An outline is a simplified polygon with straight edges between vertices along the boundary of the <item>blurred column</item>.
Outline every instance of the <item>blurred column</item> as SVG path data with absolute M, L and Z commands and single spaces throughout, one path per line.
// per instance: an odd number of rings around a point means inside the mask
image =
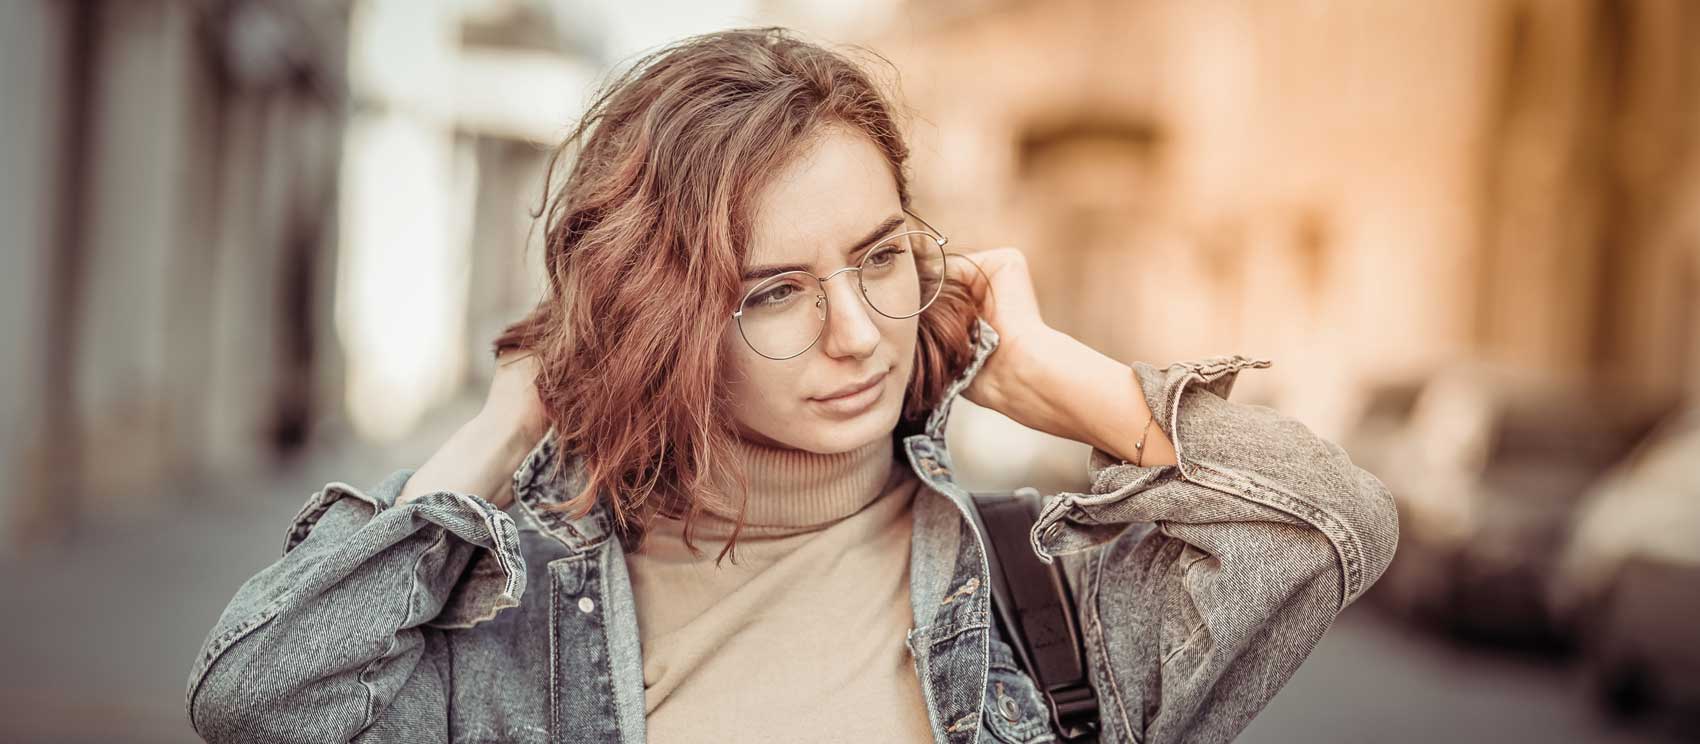
M 455 235 L 469 205 L 455 201 L 455 144 L 452 99 L 443 95 L 443 85 L 453 80 L 458 15 L 454 4 L 446 1 L 378 0 L 358 5 L 351 21 L 349 74 L 356 107 L 348 126 L 342 173 L 340 269 L 336 311 L 337 327 L 347 354 L 347 405 L 355 430 L 381 439 L 406 433 L 429 408 L 456 391 L 465 369 L 465 314 L 468 267 L 466 244 Z
M 532 225 L 528 210 L 536 206 L 541 188 L 543 152 L 535 145 L 519 140 L 479 135 L 474 149 L 479 177 L 471 234 L 471 269 L 468 312 L 470 332 L 466 340 L 468 358 L 481 361 L 489 359 L 492 341 L 510 324 L 530 310 L 548 289 L 542 269 L 543 225 Z M 472 365 L 473 375 L 481 385 L 493 367 L 485 362 Z
M 185 373 L 173 376 L 183 415 L 178 427 L 204 467 L 243 471 L 298 452 L 312 431 L 340 408 L 340 400 L 328 400 L 324 390 L 337 390 L 340 370 L 330 331 L 334 261 L 335 175 L 345 104 L 343 73 L 348 9 L 333 0 L 282 5 L 258 0 L 233 0 L 209 7 L 202 26 L 215 67 L 206 75 L 186 160 L 202 175 L 191 184 L 195 207 L 184 229 L 190 239 L 180 252 L 176 275 L 183 282 L 172 339 L 174 359 Z M 210 498 L 244 498 L 247 494 L 220 494 Z
M 210 1 L 12 2 L 3 8 L 4 99 L 9 103 L 3 137 L 8 235 L 5 308 L 0 337 L 18 351 L 19 365 L 5 377 L 0 455 L 7 461 L 0 522 L 24 543 L 69 535 L 83 521 L 120 521 L 205 497 L 184 486 L 200 470 L 257 463 L 299 438 L 318 406 L 296 401 L 318 345 L 310 315 L 324 254 L 318 248 L 328 182 L 316 174 L 312 142 L 335 138 L 344 10 L 333 0 L 284 5 L 243 0 Z
M 192 183 L 205 174 L 187 168 L 196 137 L 188 118 L 197 90 L 189 69 L 196 63 L 193 8 L 178 2 L 101 2 L 96 29 L 99 50 L 91 90 L 88 188 L 75 208 L 86 232 L 84 292 L 66 300 L 78 303 L 72 406 L 85 451 L 77 464 L 85 483 L 85 507 L 109 517 L 149 509 L 143 497 L 151 484 L 162 482 L 182 465 L 170 391 L 177 376 L 206 372 L 190 365 L 178 366 L 170 353 L 171 310 L 177 286 L 174 259 L 184 242 L 183 217 L 196 207 L 186 201 Z
M 73 69 L 77 63 L 92 64 L 80 47 L 90 42 L 89 3 L 0 2 L 0 95 L 6 103 L 0 118 L 0 224 L 6 228 L 0 236 L 0 342 L 7 350 L 5 370 L 0 375 L 0 534 L 8 552 L 42 539 L 42 532 L 63 527 L 53 512 L 72 474 L 54 465 L 70 453 L 52 445 L 69 430 L 64 417 L 56 417 L 68 395 L 68 385 L 49 385 L 71 362 L 61 339 L 52 338 L 53 328 L 66 329 L 68 318 L 56 317 L 54 285 L 77 277 L 74 256 L 53 249 L 76 240 L 74 214 L 63 214 L 61 194 L 81 190 L 81 178 L 69 179 L 64 154 L 77 151 L 81 134 L 68 123 L 68 114 L 85 108 L 87 100 L 67 84 L 87 72 Z
M 1601 313 L 1589 342 L 1602 379 L 1616 381 L 1658 397 L 1687 395 L 1700 404 L 1700 208 L 1700 81 L 1700 4 L 1653 0 L 1634 3 L 1602 4 L 1596 11 L 1602 29 L 1595 36 L 1612 39 L 1619 60 L 1612 66 L 1609 122 L 1612 128 L 1605 215 L 1610 231 L 1600 253 Z

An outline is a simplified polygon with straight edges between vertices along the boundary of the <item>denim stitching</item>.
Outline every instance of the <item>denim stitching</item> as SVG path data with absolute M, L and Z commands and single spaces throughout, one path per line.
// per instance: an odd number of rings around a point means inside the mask
M 504 524 L 512 526 L 512 518 L 504 512 L 497 510 L 487 501 L 464 494 L 455 494 L 460 500 L 470 502 L 482 515 L 485 527 L 492 541 L 498 561 L 506 572 L 504 594 L 512 597 L 516 594 L 520 573 L 523 569 L 523 565 L 517 566 L 510 562 L 512 557 L 509 552 L 518 552 L 517 546 L 511 551 L 507 536 L 503 529 Z
M 1201 621 L 1198 625 L 1193 628 L 1185 639 L 1167 654 L 1163 658 L 1159 664 L 1160 668 L 1167 665 L 1173 658 L 1186 650 L 1199 638 L 1203 636 L 1202 632 L 1207 625 Z
M 1128 715 L 1126 701 L 1110 659 L 1103 631 L 1100 603 L 1100 591 L 1102 584 L 1103 565 L 1107 549 L 1100 548 L 1092 558 L 1089 584 L 1091 592 L 1091 600 L 1088 604 L 1091 609 L 1091 619 L 1098 636 L 1097 650 L 1100 658 L 1099 665 L 1099 672 L 1106 682 L 1124 728 L 1137 742 L 1140 738 Z M 1102 719 L 1102 708 L 1099 717 Z
M 936 439 L 942 439 L 949 415 L 952 402 L 969 384 L 999 343 L 999 338 L 995 329 L 985 319 L 977 318 L 976 322 L 978 335 L 971 359 L 965 369 L 945 391 L 940 402 L 929 415 L 924 427 L 925 433 Z
M 1361 582 L 1361 548 L 1356 539 L 1334 515 L 1284 491 L 1224 467 L 1201 461 L 1196 463 L 1209 478 L 1199 483 L 1205 486 L 1237 495 L 1251 501 L 1280 511 L 1311 527 L 1324 536 L 1336 553 L 1342 575 L 1342 585 L 1337 612 L 1343 610 Z M 1214 484 L 1207 482 L 1220 477 L 1224 483 Z M 1241 482 L 1234 481 L 1236 475 Z
M 1202 618 L 1202 612 L 1200 612 L 1201 620 L 1188 632 L 1188 636 L 1160 661 L 1159 667 L 1167 665 L 1171 659 L 1192 645 L 1206 627 L 1206 623 Z M 1182 585 L 1190 599 L 1193 591 L 1186 584 L 1192 568 L 1199 563 L 1214 557 L 1200 549 L 1201 556 L 1193 559 L 1181 568 L 1182 578 Z M 1196 548 L 1182 539 L 1170 537 L 1179 540 L 1185 545 Z
M 557 610 L 559 599 L 558 579 L 554 576 L 554 572 L 550 571 L 549 629 L 548 638 L 550 673 L 549 700 L 549 737 L 551 741 L 557 740 L 560 734 L 559 707 L 560 673 L 559 651 L 557 647 L 557 637 L 559 629 Z
M 938 644 L 955 638 L 964 633 L 979 630 L 985 630 L 989 628 L 989 622 L 983 617 L 977 617 L 961 625 L 950 628 L 948 634 L 935 637 L 931 636 L 931 631 L 937 628 L 938 622 L 920 629 L 919 635 L 923 633 L 927 635 L 927 644 L 929 651 Z
M 517 562 L 512 555 L 519 551 L 507 539 L 502 525 L 513 525 L 512 518 L 504 512 L 497 510 L 486 501 L 473 495 L 451 491 L 440 491 L 422 495 L 408 504 L 419 504 L 420 511 L 441 503 L 445 496 L 452 500 L 444 506 L 474 509 L 478 513 L 485 533 L 491 541 L 491 547 L 476 546 L 493 551 L 504 574 L 503 594 L 492 606 L 464 622 L 448 623 L 437 623 L 435 619 L 426 621 L 434 627 L 454 629 L 470 628 L 496 617 L 503 610 L 519 605 L 524 569 L 523 557 Z
M 972 721 L 976 726 L 976 739 L 977 733 L 979 711 L 972 711 L 953 722 L 946 730 L 953 733 L 961 731 L 967 730 L 967 725 Z
M 1192 382 L 1207 384 L 1249 368 L 1263 368 L 1273 364 L 1268 360 L 1255 360 L 1235 354 L 1226 361 L 1181 364 L 1193 371 L 1174 384 L 1170 415 L 1172 439 L 1182 478 L 1275 509 L 1311 526 L 1323 534 L 1338 554 L 1342 575 L 1342 586 L 1337 611 L 1343 610 L 1361 582 L 1361 547 L 1335 516 L 1294 495 L 1224 467 L 1201 461 L 1190 462 L 1181 455 L 1181 438 L 1178 433 L 1180 403 L 1187 387 Z M 1208 378 L 1198 370 L 1208 365 L 1216 376 Z M 1214 484 L 1209 482 L 1213 474 L 1221 478 L 1221 482 Z M 1204 481 L 1197 481 L 1198 470 L 1207 476 Z M 1190 474 L 1187 465 L 1196 472 Z M 1254 496 L 1253 491 L 1263 492 Z
M 257 613 L 247 619 L 228 628 L 209 644 L 206 651 L 192 666 L 185 695 L 185 707 L 193 730 L 200 733 L 194 718 L 194 699 L 211 668 L 222 655 L 236 642 L 275 617 L 293 593 L 293 588 L 285 588 Z M 360 489 L 344 482 L 337 481 L 330 483 L 309 497 L 290 524 L 282 554 L 286 555 L 310 534 L 311 530 L 335 502 L 346 495 L 355 497 L 373 507 L 375 514 L 384 510 L 384 505 Z
M 931 642 L 927 643 L 925 653 L 917 649 L 916 640 L 919 636 L 925 642 L 930 626 L 912 628 L 906 635 L 906 643 L 910 648 L 912 663 L 919 679 L 926 680 L 931 667 Z M 921 688 L 929 720 L 929 725 L 934 728 L 941 727 L 943 723 L 938 717 L 939 712 L 937 701 L 933 694 L 932 685 L 922 684 Z
M 211 668 L 231 645 L 270 620 L 281 610 L 288 592 L 284 592 L 251 618 L 228 629 L 214 642 L 210 644 L 206 653 L 198 659 L 191 671 L 188 689 L 185 698 L 186 708 L 192 729 L 199 733 L 199 728 L 194 719 L 194 699 Z
M 424 558 L 434 548 L 447 542 L 451 531 L 439 525 L 437 539 L 415 557 L 411 573 L 412 581 L 403 610 L 402 617 L 396 632 L 391 634 L 388 645 L 384 653 L 367 663 L 356 677 L 366 692 L 366 712 L 359 730 L 363 731 L 375 723 L 377 718 L 376 703 L 377 692 L 368 677 L 372 670 L 391 657 L 398 647 L 399 634 L 407 628 L 422 582 L 420 578 L 421 568 Z

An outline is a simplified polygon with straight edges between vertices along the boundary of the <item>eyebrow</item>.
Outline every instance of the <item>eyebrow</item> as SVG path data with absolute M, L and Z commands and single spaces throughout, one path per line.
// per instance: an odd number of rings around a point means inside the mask
M 900 226 L 906 221 L 903 215 L 891 215 L 843 251 L 848 256 L 868 247 Z M 813 271 L 807 264 L 776 264 L 748 268 L 743 274 L 743 281 L 764 279 L 790 271 Z

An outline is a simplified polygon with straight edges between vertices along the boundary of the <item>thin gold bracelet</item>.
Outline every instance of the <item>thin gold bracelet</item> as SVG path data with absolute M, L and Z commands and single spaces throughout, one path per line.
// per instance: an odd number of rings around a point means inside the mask
M 1143 451 L 1143 447 L 1151 425 L 1154 421 L 1155 417 L 1154 412 L 1148 419 L 1142 430 L 1141 436 L 1134 446 L 1135 447 L 1136 457 L 1134 463 L 1135 467 L 1142 467 Z

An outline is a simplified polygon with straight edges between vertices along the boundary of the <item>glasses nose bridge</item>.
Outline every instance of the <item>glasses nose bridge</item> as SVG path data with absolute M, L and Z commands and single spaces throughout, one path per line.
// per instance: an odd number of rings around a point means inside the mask
M 817 307 L 822 324 L 830 324 L 831 304 L 825 282 L 845 272 L 857 272 L 857 278 L 860 279 L 860 266 L 844 266 L 824 276 L 815 276 L 811 274 L 819 283 L 820 292 Z M 853 297 L 859 298 L 862 302 L 852 302 L 856 305 L 869 305 L 863 309 L 864 314 L 872 309 L 870 300 L 866 295 L 859 281 L 851 289 Z
M 860 266 L 844 266 L 824 276 L 813 276 L 823 287 L 827 281 L 846 271 L 855 271 L 859 272 Z
M 829 302 L 826 286 L 826 282 L 842 273 L 849 272 L 857 272 L 859 278 L 860 266 L 844 266 L 824 276 L 810 275 L 816 279 L 820 290 L 820 297 L 823 302 Z M 854 290 L 853 294 L 860 296 L 862 295 L 860 284 L 858 280 L 857 286 L 853 288 Z M 823 306 L 822 311 L 826 310 Z

